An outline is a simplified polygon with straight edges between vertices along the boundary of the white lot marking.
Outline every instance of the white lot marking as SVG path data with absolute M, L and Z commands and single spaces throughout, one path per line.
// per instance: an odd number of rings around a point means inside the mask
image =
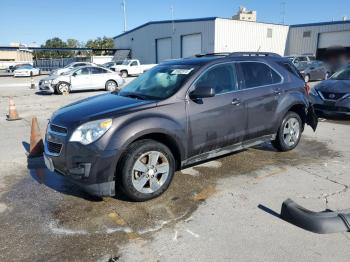
M 200 236 L 192 231 L 188 229 L 185 229 L 186 233 L 187 232 L 196 238 L 199 238 Z
M 202 167 L 213 168 L 220 168 L 222 165 L 222 163 L 218 161 L 209 161 L 211 162 L 207 162 L 200 165 L 198 165 L 198 167 Z
M 110 228 L 107 227 L 105 232 L 108 234 L 111 234 L 117 232 L 121 232 L 130 233 L 134 231 L 131 228 L 127 227 Z M 102 233 L 98 231 L 97 231 L 96 233 Z
M 178 236 L 178 232 L 176 229 L 175 232 L 173 239 L 175 241 L 177 241 Z
M 5 203 L 0 203 L 0 213 L 2 213 L 6 211 L 7 209 L 7 205 L 3 204 Z
M 204 163 L 200 165 L 196 166 L 197 167 L 214 168 L 220 168 L 222 165 L 222 163 L 218 161 L 209 161 L 211 162 Z M 195 167 L 189 167 L 191 168 L 184 169 L 181 171 L 184 175 L 185 174 L 193 176 L 199 176 L 201 174 L 197 169 L 196 171 Z
M 195 169 L 191 167 L 192 168 L 189 168 L 181 170 L 182 173 L 185 174 L 193 176 L 199 176 L 200 174 L 200 172 Z
M 57 225 L 57 222 L 53 221 L 51 221 L 49 225 L 50 230 L 55 234 L 60 235 L 85 235 L 89 233 L 85 230 L 75 230 L 63 228 L 59 228 Z

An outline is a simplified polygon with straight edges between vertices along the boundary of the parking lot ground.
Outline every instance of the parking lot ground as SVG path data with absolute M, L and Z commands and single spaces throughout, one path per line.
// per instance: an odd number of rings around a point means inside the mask
M 281 203 L 287 198 L 291 198 L 305 207 L 318 211 L 328 208 L 333 210 L 349 208 L 350 198 L 349 187 L 350 125 L 345 121 L 321 120 L 316 134 L 307 126 L 300 145 L 292 152 L 280 153 L 267 144 L 177 172 L 168 191 L 159 198 L 143 203 L 128 202 L 119 194 L 114 198 L 96 198 L 88 195 L 66 181 L 63 177 L 50 172 L 45 168 L 41 159 L 28 161 L 26 155 L 30 133 L 30 120 L 33 115 L 38 117 L 42 133 L 46 130 L 47 120 L 54 111 L 65 104 L 90 96 L 103 93 L 103 91 L 73 93 L 67 96 L 39 95 L 24 84 L 8 87 L 18 80 L 0 78 L 0 229 L 0 261 L 107 261 L 112 257 L 118 257 L 120 261 L 347 261 L 350 256 L 350 233 L 320 235 L 308 232 L 289 224 L 264 210 L 280 211 Z M 19 113 L 23 120 L 12 122 L 5 121 L 8 108 L 8 96 L 13 96 Z

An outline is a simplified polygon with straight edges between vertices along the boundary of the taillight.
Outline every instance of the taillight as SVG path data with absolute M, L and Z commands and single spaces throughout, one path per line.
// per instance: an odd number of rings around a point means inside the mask
M 306 94 L 309 94 L 310 92 L 310 86 L 306 83 L 305 82 L 305 86 L 304 86 Z

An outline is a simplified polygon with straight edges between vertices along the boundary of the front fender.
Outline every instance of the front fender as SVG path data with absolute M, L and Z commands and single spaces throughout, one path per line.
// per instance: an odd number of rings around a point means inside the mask
M 119 159 L 120 156 L 132 142 L 146 135 L 158 134 L 162 134 L 167 136 L 172 140 L 171 142 L 175 143 L 179 151 L 182 160 L 186 153 L 184 147 L 183 141 L 186 141 L 185 136 L 185 128 L 179 123 L 174 120 L 162 117 L 155 115 L 152 116 L 144 117 L 131 118 L 121 123 L 119 123 L 108 140 L 107 150 L 117 150 L 118 154 L 117 158 Z

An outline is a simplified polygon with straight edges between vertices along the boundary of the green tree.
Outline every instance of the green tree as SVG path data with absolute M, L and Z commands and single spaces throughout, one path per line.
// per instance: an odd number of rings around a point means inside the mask
M 70 52 L 64 51 L 40 51 L 36 53 L 36 58 L 57 58 L 68 57 L 70 54 Z M 61 39 L 57 37 L 52 38 L 47 40 L 46 41 L 44 45 L 41 45 L 41 47 L 46 48 L 64 48 L 68 47 L 66 42 L 65 42 Z
M 112 38 L 109 38 L 105 36 L 103 38 L 99 37 L 93 40 L 88 40 L 86 44 L 86 47 L 90 48 L 99 49 L 109 49 L 114 48 L 114 43 Z M 93 53 L 97 55 L 104 55 L 108 53 L 109 52 L 101 51 L 97 51 Z

